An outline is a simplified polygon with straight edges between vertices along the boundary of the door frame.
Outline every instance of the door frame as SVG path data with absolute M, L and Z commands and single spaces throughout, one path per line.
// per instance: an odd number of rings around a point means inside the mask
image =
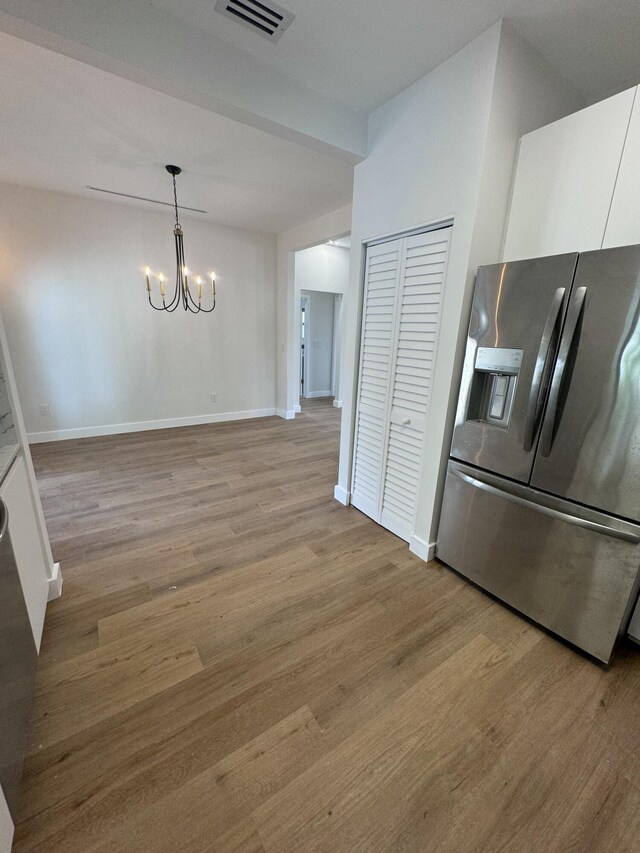
M 331 396 L 336 400 L 336 389 L 339 383 L 339 378 L 337 374 L 339 348 L 340 344 L 340 334 L 339 323 L 342 306 L 343 294 L 338 293 L 334 293 L 333 327 L 332 330 L 332 351 L 331 374 Z
M 311 309 L 311 301 L 310 294 L 306 291 L 301 291 L 300 296 L 300 303 L 298 307 L 298 326 L 300 333 L 298 338 L 299 344 L 299 395 L 298 404 L 301 399 L 307 399 L 309 363 L 309 336 Z M 305 306 L 305 333 L 304 344 L 305 348 L 304 363 L 304 374 L 300 369 L 302 361 L 302 345 L 303 343 L 301 318 L 303 302 Z

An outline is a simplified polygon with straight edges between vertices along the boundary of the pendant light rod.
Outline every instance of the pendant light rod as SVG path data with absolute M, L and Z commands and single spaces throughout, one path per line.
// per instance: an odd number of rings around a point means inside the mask
M 166 169 L 172 177 L 173 185 L 175 217 L 175 228 L 180 229 L 177 197 L 176 176 L 181 174 L 182 170 L 180 167 L 173 165 L 166 165 Z

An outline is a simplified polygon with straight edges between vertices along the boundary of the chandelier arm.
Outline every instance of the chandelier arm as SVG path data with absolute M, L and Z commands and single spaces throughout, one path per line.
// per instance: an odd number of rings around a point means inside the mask
M 170 303 L 166 306 L 166 310 L 172 312 L 178 306 L 179 302 L 179 296 L 177 291 L 176 291 Z
M 215 299 L 214 299 L 212 307 L 208 309 L 202 308 L 199 309 L 199 312 L 204 313 L 212 313 L 215 309 Z
M 177 281 L 174 287 L 174 292 L 170 302 L 168 304 L 166 310 L 171 311 L 175 310 L 179 301 L 179 291 Z
M 189 292 L 189 297 L 192 304 L 198 310 L 193 313 L 205 312 L 203 313 L 210 313 L 215 307 L 215 295 L 213 298 L 213 308 L 207 309 L 203 308 L 200 301 L 196 302 Z
M 184 251 L 184 242 L 182 233 L 175 235 L 176 245 L 177 269 L 177 283 L 179 288 L 182 305 L 184 310 L 188 310 L 188 284 L 185 271 L 186 267 Z
M 187 291 L 187 295 L 188 301 L 195 307 L 193 308 L 199 309 L 199 303 L 195 300 L 194 299 L 190 291 Z M 196 312 L 194 313 L 197 313 L 197 309 Z
M 157 306 L 153 303 L 150 295 L 149 294 L 148 299 L 149 303 L 154 310 L 161 311 L 167 310 L 162 306 Z
M 185 265 L 183 237 L 182 233 L 175 233 L 176 231 L 181 232 L 181 229 L 177 227 L 174 232 L 175 238 L 176 260 L 176 298 L 186 310 L 185 299 L 185 282 L 184 273 Z

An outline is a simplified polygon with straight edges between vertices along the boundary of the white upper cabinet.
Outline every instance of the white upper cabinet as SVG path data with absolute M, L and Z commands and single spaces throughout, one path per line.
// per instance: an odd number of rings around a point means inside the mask
M 607 248 L 640 243 L 640 86 L 635 100 L 625 144 L 604 239 L 603 247 Z
M 620 164 L 636 89 L 633 88 L 523 136 L 521 140 L 504 253 L 504 260 L 513 260 L 601 248 Z M 636 151 L 636 170 L 639 155 Z

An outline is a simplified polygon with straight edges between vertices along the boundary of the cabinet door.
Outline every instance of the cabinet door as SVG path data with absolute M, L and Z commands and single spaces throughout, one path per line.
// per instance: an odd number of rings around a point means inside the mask
M 508 261 L 601 248 L 635 93 L 635 89 L 631 89 L 523 136 L 521 141 L 503 259 Z
M 397 314 L 397 323 L 390 402 L 380 521 L 383 526 L 407 541 L 415 531 L 416 510 L 425 440 L 425 425 L 430 396 L 440 314 L 451 227 L 405 238 Z
M 38 533 L 38 524 L 28 480 L 24 458 L 18 456 L 0 490 L 0 494 L 9 511 L 11 539 L 36 646 L 39 649 L 48 595 L 48 585 L 46 565 Z
M 393 362 L 398 286 L 402 261 L 401 256 L 403 240 L 394 241 L 369 248 L 367 253 L 361 341 L 360 371 L 355 432 L 351 503 L 375 520 L 379 522 L 383 464 L 386 441 L 392 366 Z
M 640 87 L 638 87 L 626 139 L 603 244 L 603 248 L 631 245 L 640 243 Z

